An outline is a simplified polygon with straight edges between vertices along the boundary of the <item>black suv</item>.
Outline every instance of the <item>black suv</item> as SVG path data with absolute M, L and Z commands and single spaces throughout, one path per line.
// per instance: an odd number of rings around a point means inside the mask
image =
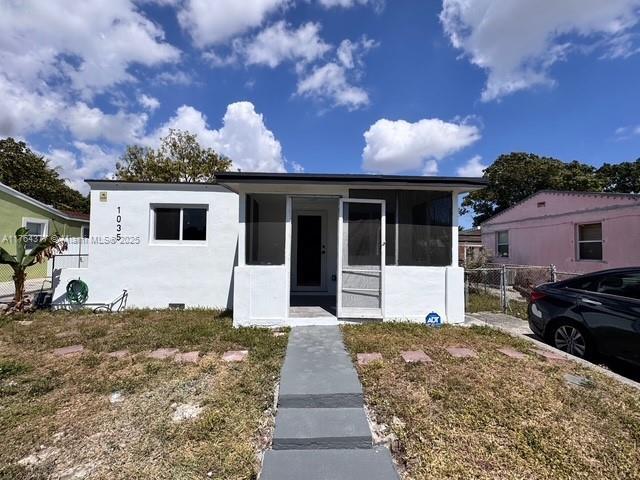
M 528 308 L 529 325 L 532 331 L 557 348 L 573 355 L 584 358 L 590 358 L 596 353 L 617 358 L 640 365 L 640 267 L 607 270 L 583 275 L 559 282 L 540 285 L 533 290 Z

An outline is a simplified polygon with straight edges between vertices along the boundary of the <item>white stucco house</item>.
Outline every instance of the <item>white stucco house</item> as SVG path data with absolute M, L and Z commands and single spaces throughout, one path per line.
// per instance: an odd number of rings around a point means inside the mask
M 218 175 L 216 184 L 133 183 L 107 180 L 87 180 L 91 188 L 91 238 L 89 267 L 59 271 L 53 302 L 65 303 L 65 287 L 71 279 L 82 279 L 89 287 L 89 303 L 107 302 L 128 290 L 128 307 L 155 308 L 207 307 L 233 310 L 234 325 L 283 325 L 328 324 L 344 319 L 370 319 L 423 321 L 433 311 L 448 323 L 464 321 L 463 269 L 458 266 L 458 195 L 484 187 L 484 180 L 476 178 L 414 176 L 297 174 L 227 172 Z

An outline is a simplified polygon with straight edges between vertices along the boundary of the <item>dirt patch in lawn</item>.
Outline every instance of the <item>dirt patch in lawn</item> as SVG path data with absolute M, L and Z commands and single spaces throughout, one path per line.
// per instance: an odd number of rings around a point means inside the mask
M 132 311 L 113 315 L 75 314 L 39 314 L 29 317 L 30 325 L 17 323 L 22 318 L 2 319 L 0 326 L 0 435 L 4 446 L 0 451 L 0 479 L 75 478 L 206 478 L 242 479 L 255 478 L 260 466 L 259 452 L 268 445 L 273 418 L 273 397 L 288 336 L 274 337 L 271 331 L 263 329 L 233 329 L 230 319 L 209 311 Z M 200 351 L 199 363 L 178 363 L 171 358 L 160 360 L 146 357 L 149 352 L 159 348 L 174 348 L 182 352 Z M 229 350 L 249 350 L 249 356 L 245 362 L 225 363 L 221 356 Z M 71 345 L 83 345 L 84 352 L 56 357 L 53 350 Z M 122 358 L 108 356 L 109 352 L 129 350 Z
M 394 454 L 405 470 L 406 479 L 447 478 L 524 478 L 547 479 L 640 478 L 640 396 L 637 390 L 622 385 L 607 377 L 569 361 L 549 361 L 535 354 L 531 344 L 486 327 L 445 327 L 438 329 L 408 324 L 376 324 L 343 327 L 346 344 L 354 358 L 361 352 L 381 352 L 384 360 L 358 367 L 368 404 L 379 422 L 384 423 L 396 438 Z M 423 350 L 434 362 L 426 364 L 405 364 L 400 355 L 400 351 Z M 476 358 L 455 358 L 444 349 L 451 346 L 469 347 L 477 353 Z M 524 359 L 513 359 L 496 350 L 505 346 L 527 354 Z M 567 381 L 567 373 L 588 379 L 584 386 L 576 386 Z

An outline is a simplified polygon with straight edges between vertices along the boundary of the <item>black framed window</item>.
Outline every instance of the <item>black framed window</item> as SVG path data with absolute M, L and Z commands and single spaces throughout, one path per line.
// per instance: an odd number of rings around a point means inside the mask
M 168 240 L 173 241 L 206 241 L 207 237 L 207 208 L 201 207 L 154 207 L 155 220 L 154 231 L 154 239 L 164 241 Z
M 202 241 L 206 240 L 207 210 L 202 208 L 183 208 L 182 235 L 182 240 L 198 240 Z
M 408 266 L 446 266 L 451 265 L 452 253 L 452 192 L 424 191 L 409 191 L 399 190 L 398 195 L 398 264 Z
M 251 265 L 283 265 L 285 261 L 285 243 L 286 195 L 270 194 L 252 194 L 246 196 L 246 246 L 245 250 L 246 264 Z
M 386 207 L 386 265 L 421 266 L 447 266 L 451 264 L 452 254 L 452 232 L 453 210 L 452 191 L 392 190 L 379 190 L 351 189 L 350 198 L 375 199 L 384 199 Z

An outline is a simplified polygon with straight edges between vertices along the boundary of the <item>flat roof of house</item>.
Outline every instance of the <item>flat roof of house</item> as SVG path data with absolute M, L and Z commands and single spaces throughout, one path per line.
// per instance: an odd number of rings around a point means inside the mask
M 486 186 L 487 182 L 484 178 L 465 177 L 421 176 L 389 175 L 359 174 L 335 174 L 313 173 L 276 173 L 254 172 L 225 172 L 216 174 L 217 182 L 166 182 L 87 179 L 86 183 L 122 183 L 179 184 L 192 183 L 196 184 L 247 183 L 288 184 L 305 183 L 351 184 L 355 183 L 380 184 L 405 184 L 428 185 L 456 185 L 480 188 Z

